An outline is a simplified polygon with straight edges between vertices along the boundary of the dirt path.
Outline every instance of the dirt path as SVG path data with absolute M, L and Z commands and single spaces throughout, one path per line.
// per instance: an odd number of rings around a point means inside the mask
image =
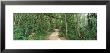
M 57 29 L 55 29 L 55 32 L 53 32 L 49 35 L 48 39 L 51 40 L 61 40 L 58 35 L 59 35 L 59 30 Z

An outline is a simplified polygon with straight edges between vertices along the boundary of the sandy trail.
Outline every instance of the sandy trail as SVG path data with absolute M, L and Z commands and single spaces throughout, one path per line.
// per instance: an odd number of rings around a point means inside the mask
M 49 35 L 48 39 L 51 40 L 61 40 L 58 35 L 59 35 L 59 29 L 55 29 L 55 32 L 53 32 Z

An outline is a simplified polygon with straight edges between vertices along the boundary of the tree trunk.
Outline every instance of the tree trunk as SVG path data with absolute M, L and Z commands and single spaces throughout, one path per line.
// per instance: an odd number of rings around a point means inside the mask
M 66 32 L 66 36 L 68 39 L 67 34 L 67 20 L 66 22 L 67 19 L 65 14 L 65 20 Z
M 81 37 L 79 29 L 79 18 L 80 18 L 78 14 L 76 14 L 77 20 L 77 32 L 79 37 Z

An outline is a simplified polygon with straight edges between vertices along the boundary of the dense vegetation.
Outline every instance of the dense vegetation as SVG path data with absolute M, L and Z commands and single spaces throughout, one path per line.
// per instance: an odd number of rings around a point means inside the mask
M 96 40 L 97 38 L 97 14 L 95 13 L 14 13 L 14 20 L 13 24 L 14 28 L 14 40 L 43 40 L 47 37 L 49 32 L 53 32 L 55 28 L 56 29 L 57 29 L 61 30 L 59 31 L 60 35 L 58 36 L 63 37 L 64 37 L 68 40 Z

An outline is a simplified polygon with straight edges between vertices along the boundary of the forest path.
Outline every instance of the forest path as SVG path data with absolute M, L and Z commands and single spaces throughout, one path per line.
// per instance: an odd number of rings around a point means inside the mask
M 59 36 L 59 29 L 55 29 L 54 28 L 55 32 L 53 32 L 49 35 L 48 39 L 51 40 L 61 40 Z

